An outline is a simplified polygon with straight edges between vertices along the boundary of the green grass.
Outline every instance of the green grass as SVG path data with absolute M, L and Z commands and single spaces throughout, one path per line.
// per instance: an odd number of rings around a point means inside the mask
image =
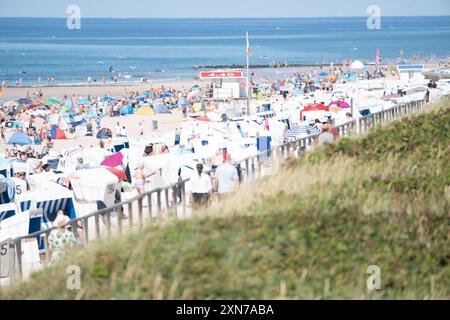
M 293 299 L 450 299 L 449 235 L 450 193 L 450 104 L 448 98 L 425 114 L 400 120 L 358 139 L 342 139 L 339 144 L 318 149 L 308 154 L 295 164 L 256 184 L 244 186 L 235 197 L 199 213 L 200 217 L 187 221 L 173 221 L 167 226 L 147 226 L 142 232 L 129 234 L 76 251 L 67 262 L 33 275 L 30 280 L 0 293 L 0 298 L 25 299 Z M 82 289 L 74 292 L 66 288 L 66 267 L 70 264 L 80 265 L 82 272 Z M 381 290 L 370 292 L 367 288 L 367 267 L 374 264 L 381 268 Z

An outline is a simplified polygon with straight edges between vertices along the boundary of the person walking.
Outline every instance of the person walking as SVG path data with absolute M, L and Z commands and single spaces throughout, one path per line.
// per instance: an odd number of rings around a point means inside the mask
M 60 261 L 67 256 L 72 245 L 76 243 L 76 239 L 72 231 L 67 230 L 66 227 L 70 221 L 69 217 L 63 214 L 58 214 L 53 224 L 58 228 L 50 232 L 48 239 L 49 248 L 51 253 L 50 264 L 54 264 Z
M 221 198 L 225 197 L 229 194 L 233 193 L 238 187 L 239 183 L 239 178 L 237 169 L 231 164 L 231 157 L 229 153 L 224 154 L 224 160 L 223 164 L 219 165 L 216 170 L 215 175 L 217 180 L 219 197 Z
M 141 138 L 144 134 L 144 125 L 142 121 L 139 123 L 139 128 Z
M 121 127 L 119 122 L 117 122 L 115 127 L 115 131 L 116 137 L 120 137 L 121 135 Z
M 208 205 L 210 192 L 212 191 L 212 184 L 211 179 L 209 175 L 203 172 L 204 166 L 201 164 L 197 164 L 195 172 L 191 176 L 190 180 L 192 196 L 193 204 L 194 207 L 197 208 Z

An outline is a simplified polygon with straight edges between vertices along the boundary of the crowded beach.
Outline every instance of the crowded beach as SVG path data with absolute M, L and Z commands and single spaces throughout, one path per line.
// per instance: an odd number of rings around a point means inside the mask
M 188 206 L 194 209 L 210 205 L 236 191 L 245 180 L 243 161 L 251 157 L 260 156 L 280 145 L 310 136 L 318 136 L 317 144 L 336 143 L 340 138 L 336 127 L 404 103 L 420 100 L 430 102 L 450 93 L 450 81 L 443 79 L 430 80 L 424 77 L 424 65 L 398 66 L 366 66 L 360 61 L 351 61 L 338 67 L 332 65 L 308 70 L 292 70 L 279 79 L 275 73 L 272 78 L 263 77 L 256 72 L 247 75 L 242 69 L 200 71 L 197 80 L 181 84 L 146 84 L 119 88 L 113 93 L 107 87 L 83 87 L 82 92 L 95 92 L 95 95 L 76 92 L 78 88 L 58 87 L 60 95 L 53 95 L 52 88 L 21 88 L 21 96 L 11 100 L 3 99 L 11 94 L 10 88 L 4 83 L 0 105 L 1 128 L 0 171 L 0 242 L 53 227 L 63 227 L 69 220 L 81 217 L 181 180 L 187 180 Z M 40 245 L 37 240 L 32 250 L 39 253 Z M 177 196 L 171 195 L 170 201 L 175 202 Z

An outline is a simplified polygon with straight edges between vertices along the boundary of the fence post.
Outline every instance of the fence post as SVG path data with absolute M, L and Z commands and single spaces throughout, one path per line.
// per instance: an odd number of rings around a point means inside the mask
M 117 210 L 116 211 L 117 213 L 118 227 L 119 234 L 123 233 L 122 232 L 122 217 L 124 213 L 123 212 L 122 206 L 119 206 Z
M 107 211 L 106 214 L 106 218 L 107 232 L 107 236 L 110 237 L 111 235 L 111 211 Z
M 143 204 L 143 197 L 139 197 L 138 200 L 138 209 L 139 223 L 139 227 L 142 227 L 143 225 L 143 210 L 142 206 Z
M 157 191 L 157 214 L 158 220 L 161 220 L 162 216 L 161 215 L 161 191 L 159 188 Z
M 84 218 L 83 221 L 83 230 L 84 232 L 85 242 L 86 244 L 89 240 L 88 223 L 88 218 Z
M 17 265 L 18 271 L 17 273 L 20 280 L 24 279 L 22 277 L 22 252 L 21 239 L 18 239 L 15 243 L 16 254 L 17 258 Z
M 253 181 L 257 180 L 256 179 L 255 168 L 255 157 L 254 157 L 252 158 L 251 159 L 251 165 L 253 177 Z
M 185 185 L 185 181 L 182 181 L 181 184 L 181 198 L 182 210 L 182 214 L 183 218 L 186 217 L 186 200 Z
M 95 216 L 95 226 L 96 236 L 96 240 L 101 238 L 100 235 L 100 228 L 99 217 L 99 213 L 96 213 Z
M 165 198 L 166 214 L 168 219 L 170 215 L 169 214 L 170 210 L 169 209 L 169 189 L 166 187 L 165 186 L 164 193 Z
M 261 170 L 262 166 L 261 165 L 261 156 L 259 156 L 257 157 L 258 163 L 258 175 L 257 179 L 260 179 L 262 175 Z M 264 155 L 266 152 L 267 151 L 264 151 Z
M 148 193 L 150 194 L 147 194 L 148 210 L 150 221 L 152 218 L 152 193 Z
M 245 163 L 246 169 L 247 179 L 248 179 L 250 174 L 249 169 L 249 159 L 247 159 L 249 158 L 245 159 Z

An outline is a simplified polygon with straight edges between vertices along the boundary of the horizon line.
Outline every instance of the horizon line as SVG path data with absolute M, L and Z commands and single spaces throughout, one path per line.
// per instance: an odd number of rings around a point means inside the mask
M 232 19 L 297 19 L 302 18 L 302 19 L 325 18 L 368 18 L 364 15 L 360 16 L 348 15 L 350 16 L 339 15 L 341 16 L 292 16 L 258 17 L 253 16 L 231 17 L 97 17 L 93 16 L 85 17 L 80 19 L 155 19 L 153 20 L 162 19 L 172 20 L 191 19 Z M 0 18 L 18 18 L 41 19 L 67 19 L 67 16 L 0 16 Z M 407 17 L 450 17 L 450 14 L 444 14 L 440 15 L 439 14 L 435 15 L 383 15 L 383 17 L 396 17 L 400 18 Z

